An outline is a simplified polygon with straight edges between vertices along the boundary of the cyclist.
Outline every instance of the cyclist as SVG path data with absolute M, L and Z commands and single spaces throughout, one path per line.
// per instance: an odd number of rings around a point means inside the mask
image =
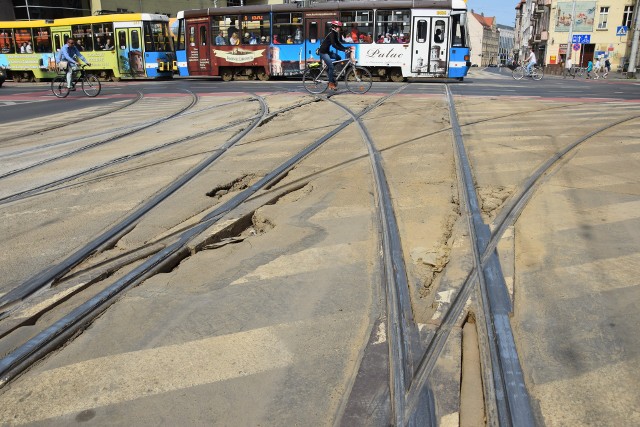
M 329 87 L 332 90 L 336 90 L 337 87 L 334 74 L 334 68 L 333 61 L 342 59 L 337 53 L 330 50 L 331 45 L 337 50 L 347 52 L 352 49 L 341 44 L 340 39 L 339 30 L 343 24 L 339 21 L 330 21 L 331 30 L 324 39 L 319 49 L 320 58 L 326 65 L 328 69 Z
M 533 50 L 531 50 L 529 55 L 527 59 L 528 63 L 526 67 L 527 73 L 529 75 L 531 75 L 531 69 L 536 65 L 537 61 L 535 54 Z
M 76 89 L 72 85 L 72 79 L 73 73 L 77 70 L 78 66 L 78 62 L 76 61 L 76 57 L 82 60 L 89 66 L 91 65 L 74 45 L 75 44 L 73 39 L 69 38 L 64 46 L 59 51 L 56 58 L 56 62 L 58 63 L 62 60 L 67 61 L 66 75 L 67 83 L 67 88 L 72 91 Z

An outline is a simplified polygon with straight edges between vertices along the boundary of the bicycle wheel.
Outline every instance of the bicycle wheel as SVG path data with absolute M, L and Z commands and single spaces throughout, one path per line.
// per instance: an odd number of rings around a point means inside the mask
M 328 76 L 326 70 L 319 67 L 312 68 L 307 68 L 303 75 L 303 85 L 305 89 L 309 92 L 313 94 L 317 94 L 322 93 L 327 90 L 328 84 Z
M 69 95 L 69 90 L 67 86 L 66 76 L 62 75 L 63 76 L 57 76 L 52 80 L 51 85 L 51 89 L 54 95 L 59 98 L 64 98 Z
M 544 72 L 542 68 L 540 67 L 534 67 L 532 70 L 531 75 L 532 79 L 537 81 L 541 80 L 544 76 Z
M 93 97 L 97 96 L 101 90 L 101 84 L 99 80 L 95 75 L 90 74 L 82 77 L 81 81 L 82 89 L 86 96 Z
M 521 66 L 517 66 L 512 72 L 512 77 L 516 80 L 520 80 L 524 77 L 525 73 L 525 71 L 523 67 Z
M 372 84 L 372 78 L 371 74 L 367 68 L 361 67 L 355 67 L 347 72 L 345 79 L 346 86 L 349 91 L 353 93 L 357 93 L 362 94 L 366 93 L 371 88 Z

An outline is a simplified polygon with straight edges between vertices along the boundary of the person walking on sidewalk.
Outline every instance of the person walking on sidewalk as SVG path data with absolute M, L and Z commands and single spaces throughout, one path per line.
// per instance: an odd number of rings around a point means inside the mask
M 587 75 L 586 79 L 590 79 L 591 77 L 591 73 L 593 70 L 593 62 L 590 60 L 589 59 L 587 66 L 587 70 L 586 68 Z
M 563 79 L 566 79 L 567 75 L 572 75 L 575 80 L 575 72 L 572 74 L 571 70 L 572 66 L 572 62 L 571 58 L 568 58 L 564 64 L 563 73 Z
M 609 58 L 606 58 L 604 62 L 604 71 L 603 78 L 606 79 L 611 69 L 611 64 Z
M 602 66 L 601 60 L 602 59 L 598 58 L 594 66 L 594 79 L 599 79 L 600 75 L 600 70 L 601 72 Z

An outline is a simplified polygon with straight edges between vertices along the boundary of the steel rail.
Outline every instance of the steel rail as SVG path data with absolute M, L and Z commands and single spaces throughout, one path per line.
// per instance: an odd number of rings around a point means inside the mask
M 187 230 L 173 243 L 150 257 L 134 269 L 93 297 L 11 352 L 0 360 L 0 389 L 36 361 L 78 333 L 88 324 L 113 303 L 114 298 L 126 289 L 137 285 L 165 268 L 174 264 L 188 255 L 186 245 L 225 215 L 240 205 L 258 191 L 279 180 L 288 173 L 303 159 L 349 125 L 354 120 L 348 119 L 296 154 L 259 180 L 202 218 L 199 224 Z M 228 141 L 220 152 L 207 159 L 212 161 L 243 138 L 260 124 L 267 114 L 267 109 L 262 98 L 258 98 L 265 110 L 263 116 L 242 132 Z M 79 258 L 80 253 L 76 253 L 69 260 Z M 360 115 L 366 114 L 372 108 L 366 108 Z M 97 242 L 92 245 L 96 247 L 105 242 Z M 57 268 L 69 271 L 67 267 Z M 40 282 L 47 279 L 39 277 Z
M 474 238 L 473 250 L 476 268 L 479 272 L 478 279 L 482 297 L 482 304 L 487 324 L 489 350 L 491 357 L 499 425 L 534 426 L 535 422 L 518 355 L 508 315 L 512 310 L 510 300 L 496 251 L 492 251 L 488 261 L 483 264 L 481 258 L 487 247 L 491 236 L 490 229 L 482 220 L 469 161 L 466 152 L 452 94 L 448 85 L 446 88 L 454 136 L 456 151 L 459 160 L 465 187 L 463 194 L 470 213 L 470 231 Z
M 394 425 L 404 425 L 413 414 L 405 415 L 405 398 L 408 384 L 414 373 L 413 363 L 415 350 L 419 341 L 419 333 L 413 317 L 409 292 L 409 286 L 397 221 L 394 211 L 391 194 L 382 163 L 381 153 L 376 149 L 371 136 L 360 118 L 348 108 L 336 101 L 329 99 L 353 117 L 368 151 L 375 184 L 375 192 L 377 203 L 378 220 L 382 232 L 383 274 L 387 299 L 389 342 L 389 347 L 392 405 Z M 406 85 L 391 93 L 390 97 L 404 89 Z
M 226 125 L 178 138 L 172 141 L 147 149 L 138 152 L 125 155 L 61 178 L 51 182 L 0 198 L 0 205 L 20 200 L 44 193 L 48 190 L 59 186 L 65 183 L 114 165 L 126 162 L 145 155 L 151 153 L 165 149 L 192 139 L 201 137 L 212 133 L 231 128 L 256 119 L 259 116 L 253 116 L 236 120 Z M 262 119 L 262 123 L 266 122 L 277 115 L 290 110 L 316 101 L 305 101 L 272 112 Z
M 40 133 L 58 129 L 74 124 L 75 126 L 76 122 L 70 123 L 66 122 L 53 125 L 39 129 L 8 137 L 2 141 L 5 142 L 29 136 L 35 135 Z M 134 98 L 124 105 L 118 106 L 110 110 L 106 111 L 100 111 L 95 114 L 86 117 L 82 120 L 89 120 L 107 115 L 119 111 L 132 105 L 138 102 L 143 99 L 144 95 L 141 91 L 137 91 L 137 98 Z
M 471 284 L 477 279 L 481 293 L 481 302 L 485 315 L 491 366 L 490 367 L 493 377 L 498 423 L 503 426 L 534 426 L 535 422 L 517 353 L 508 315 L 511 310 L 511 303 L 506 288 L 496 251 L 492 252 L 486 263 L 482 263 L 482 256 L 485 252 L 491 236 L 489 228 L 482 220 L 470 166 L 466 153 L 452 93 L 446 85 L 446 94 L 448 102 L 453 133 L 455 160 L 463 188 L 460 194 L 471 237 L 474 267 L 456 298 L 455 307 L 459 310 L 470 294 Z M 417 404 L 418 386 L 426 382 L 436 358 L 432 347 L 428 350 L 420 364 L 416 377 L 416 389 L 410 390 L 410 408 Z M 443 345 L 449 330 L 441 329 L 444 333 L 435 336 L 439 339 L 437 345 Z M 457 313 L 452 310 L 453 305 L 446 314 L 450 322 Z
M 218 150 L 155 195 L 120 222 L 94 239 L 61 262 L 37 274 L 15 288 L 0 297 L 0 311 L 7 306 L 23 299 L 29 295 L 53 282 L 58 278 L 65 274 L 101 247 L 130 227 L 144 215 L 184 185 L 209 166 L 245 135 L 259 125 L 267 113 L 268 109 L 262 98 L 258 98 L 263 112 L 261 116 L 255 119 L 253 123 L 226 143 Z
M 199 98 L 195 93 L 186 90 L 191 94 L 192 98 L 191 102 L 187 106 L 180 109 L 179 111 L 167 116 L 150 122 L 137 128 L 120 133 L 99 141 L 94 142 L 81 147 L 77 148 L 56 156 L 50 157 L 21 168 L 15 169 L 6 173 L 0 174 L 0 179 L 6 178 L 32 169 L 39 166 L 50 163 L 57 160 L 68 157 L 74 154 L 88 150 L 125 137 L 149 128 L 157 124 L 173 119 L 197 104 Z M 2 201 L 15 195 L 11 195 L 0 199 Z
M 571 152 L 588 140 L 601 133 L 625 122 L 639 119 L 640 115 L 634 115 L 634 116 L 623 118 L 593 131 L 573 142 L 554 154 L 542 164 L 538 168 L 524 183 L 521 187 L 519 192 L 514 194 L 507 202 L 493 222 L 493 230 L 491 238 L 484 253 L 482 258 L 484 262 L 496 248 L 499 241 L 508 227 L 514 224 L 526 205 L 537 189 L 540 183 L 541 178 L 546 174 Z

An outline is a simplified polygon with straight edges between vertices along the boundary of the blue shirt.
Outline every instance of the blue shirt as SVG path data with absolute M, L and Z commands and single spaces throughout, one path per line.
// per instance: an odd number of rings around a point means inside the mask
M 66 43 L 57 54 L 56 58 L 56 62 L 59 62 L 61 60 L 66 60 L 71 64 L 76 65 L 77 61 L 73 58 L 76 56 L 81 59 L 85 62 L 88 62 L 76 47 L 75 45 L 71 46 L 71 47 Z

